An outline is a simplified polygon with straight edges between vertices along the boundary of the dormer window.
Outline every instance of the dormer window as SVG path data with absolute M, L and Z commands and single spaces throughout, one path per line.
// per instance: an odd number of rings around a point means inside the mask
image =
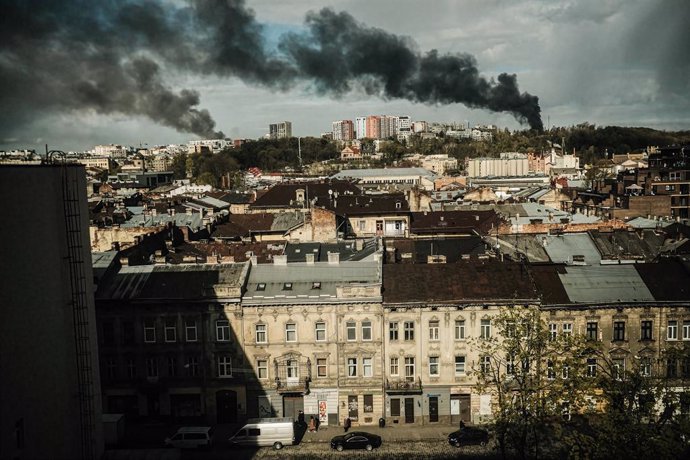
M 312 285 L 312 289 L 321 289 L 321 282 L 313 282 Z
M 266 285 L 266 283 L 258 283 L 256 289 L 258 291 L 265 291 Z
M 401 202 L 396 202 L 395 205 L 396 209 L 401 209 Z
M 289 291 L 287 290 L 292 290 L 292 283 L 284 283 L 283 288 L 283 290 Z

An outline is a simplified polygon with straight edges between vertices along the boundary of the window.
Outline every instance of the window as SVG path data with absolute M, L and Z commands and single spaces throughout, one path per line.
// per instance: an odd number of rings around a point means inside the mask
M 587 322 L 586 327 L 586 336 L 588 340 L 590 340 L 594 341 L 598 340 L 598 323 L 596 322 Z
M 439 362 L 439 357 L 429 357 L 429 375 L 433 377 L 437 377 L 440 375 Z
M 199 375 L 199 360 L 197 356 L 189 356 L 185 365 L 186 376 L 195 377 Z
M 135 332 L 134 323 L 130 321 L 126 321 L 122 323 L 123 344 L 127 345 L 131 345 L 135 343 Z
M 321 282 L 313 282 L 312 285 L 311 289 L 313 290 L 317 290 L 321 289 Z
M 455 356 L 455 375 L 458 376 L 464 376 L 465 374 L 465 364 L 466 360 L 465 356 Z
M 625 339 L 625 322 L 623 321 L 616 321 L 615 323 L 614 321 L 613 332 L 613 341 L 624 341 Z
M 366 377 L 372 377 L 373 375 L 373 362 L 372 358 L 363 358 L 362 362 L 363 368 L 363 376 Z
M 137 368 L 135 360 L 132 358 L 128 358 L 126 362 L 127 372 L 128 378 L 133 379 L 137 377 Z
M 652 340 L 652 321 L 648 320 L 646 320 L 641 322 L 641 340 Z
M 114 324 L 111 320 L 107 322 L 103 322 L 102 327 L 102 341 L 103 345 L 115 345 L 115 335 Z
M 562 378 L 564 379 L 568 379 L 569 377 L 569 372 L 570 366 L 567 364 L 563 364 L 562 371 Z
M 193 319 L 185 321 L 185 338 L 187 342 L 197 342 L 197 330 L 196 321 Z
M 549 340 L 554 341 L 556 340 L 557 336 L 557 324 L 553 323 L 550 323 L 549 326 Z
M 587 361 L 587 366 L 586 375 L 589 377 L 595 377 L 596 375 L 596 368 L 597 364 L 595 358 L 588 358 Z
M 111 357 L 109 357 L 106 361 L 106 365 L 107 375 L 109 380 L 115 380 L 117 377 L 117 363 L 115 358 Z
M 413 341 L 414 339 L 414 322 L 410 321 L 405 321 L 404 324 L 404 340 L 407 341 Z
M 625 370 L 625 358 L 612 358 L 612 372 L 614 379 L 618 380 L 622 380 L 624 376 Z
M 268 377 L 268 361 L 266 360 L 260 359 L 262 360 L 257 360 L 257 370 L 258 378 L 261 379 L 267 379 Z
M 398 376 L 399 374 L 399 358 L 395 357 L 391 357 L 393 358 L 390 358 L 390 375 L 393 376 Z
M 369 413 L 373 412 L 374 408 L 373 407 L 373 395 L 369 394 L 365 394 L 364 396 L 363 394 L 364 407 L 364 411 L 365 413 Z
M 355 341 L 356 339 L 356 324 L 354 321 L 350 321 L 346 323 L 346 336 L 348 341 Z
M 228 320 L 216 320 L 216 337 L 217 341 L 222 342 L 230 342 L 230 329 Z
M 510 375 L 514 375 L 515 373 L 515 356 L 512 354 L 508 354 L 506 357 L 506 374 Z
M 362 324 L 362 340 L 365 341 L 371 341 L 372 339 L 372 325 L 371 321 L 363 321 Z
M 454 337 L 455 335 L 455 340 L 461 340 L 465 339 L 465 320 L 456 320 L 455 323 L 455 329 L 454 327 L 455 332 Z
M 485 373 L 489 373 L 491 369 L 491 365 L 490 358 L 489 356 L 482 356 L 480 359 L 480 372 Z
M 563 334 L 567 335 L 571 335 L 573 330 L 572 323 L 563 323 L 562 328 Z
M 358 227 L 359 231 L 363 231 L 366 230 L 366 220 L 359 220 L 358 223 Z
M 299 379 L 299 372 L 298 361 L 296 360 L 287 360 L 286 363 L 287 377 L 289 381 Z
M 481 322 L 480 337 L 483 339 L 489 339 L 491 336 L 491 320 L 489 319 L 482 319 Z
M 405 379 L 409 381 L 413 381 L 415 376 L 415 358 L 413 357 L 406 357 L 405 360 Z
M 265 291 L 266 287 L 266 283 L 258 283 L 256 287 L 256 291 Z
M 325 358 L 317 358 L 316 362 L 317 364 L 317 377 L 323 378 L 327 377 L 327 359 Z
M 144 343 L 155 343 L 156 341 L 155 321 L 152 319 L 144 319 Z
M 259 343 L 267 343 L 267 326 L 264 324 L 258 324 L 255 326 L 255 330 L 256 342 Z
M 439 339 L 439 321 L 435 320 L 436 321 L 430 321 L 429 324 L 429 340 L 434 341 L 438 341 Z
M 683 340 L 690 340 L 690 321 L 685 320 L 684 322 L 683 320 Z
M 218 377 L 224 378 L 227 377 L 232 377 L 232 364 L 230 356 L 220 356 L 217 358 L 218 366 Z
M 169 377 L 175 377 L 177 374 L 177 358 L 173 356 L 169 356 L 167 360 L 168 374 Z
M 678 338 L 678 322 L 675 320 L 670 320 L 672 321 L 668 321 L 667 330 L 667 340 L 677 340 Z
M 177 318 L 168 318 L 165 323 L 165 327 L 164 334 L 165 342 L 176 342 L 177 338 Z
M 391 416 L 396 417 L 400 416 L 401 410 L 400 398 L 391 398 L 390 403 L 391 401 L 391 406 L 390 410 L 391 412 Z
M 548 360 L 547 363 L 547 379 L 552 380 L 556 379 L 556 373 L 554 369 L 554 364 L 552 360 Z
M 316 341 L 325 341 L 326 339 L 326 323 L 324 322 L 317 322 L 315 325 L 315 337 Z
M 644 357 L 640 359 L 640 374 L 645 377 L 647 377 L 651 376 L 651 358 L 647 357 Z
M 297 341 L 296 330 L 296 324 L 294 323 L 286 323 L 285 328 L 285 338 L 286 342 L 295 342 Z
M 146 373 L 147 377 L 158 377 L 158 360 L 155 358 L 147 358 L 146 361 Z
M 389 340 L 392 341 L 397 341 L 398 339 L 398 333 L 399 327 L 398 322 L 390 322 L 389 325 Z
M 678 377 L 677 359 L 669 358 L 666 363 L 667 377 L 670 378 L 674 378 Z
M 283 284 L 283 290 L 286 291 L 291 291 L 292 289 L 293 284 L 291 282 L 287 282 Z
M 347 358 L 348 377 L 356 377 L 357 375 L 357 358 Z

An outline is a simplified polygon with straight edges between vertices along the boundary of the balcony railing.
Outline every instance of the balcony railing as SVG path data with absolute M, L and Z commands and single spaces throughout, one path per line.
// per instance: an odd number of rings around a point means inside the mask
M 387 393 L 422 393 L 422 386 L 421 377 L 416 380 L 412 379 L 412 380 L 405 379 L 391 380 L 386 379 L 386 383 L 385 388 Z
M 307 394 L 309 390 L 310 377 L 303 377 L 295 380 L 291 379 L 281 378 L 275 378 L 276 388 L 279 393 L 290 393 L 294 392 Z

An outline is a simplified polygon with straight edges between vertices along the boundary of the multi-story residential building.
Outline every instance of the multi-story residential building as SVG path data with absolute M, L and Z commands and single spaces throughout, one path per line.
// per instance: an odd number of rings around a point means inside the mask
M 86 183 L 84 166 L 76 164 L 26 166 L 14 165 L 0 166 L 0 194 L 6 201 L 4 207 L 10 217 L 0 228 L 3 247 L 2 280 L 2 317 L 0 327 L 0 459 L 70 458 L 95 460 L 102 457 L 104 446 L 98 363 L 96 319 L 94 311 L 93 274 L 90 259 L 88 228 L 89 211 L 85 193 Z
M 355 124 L 355 131 L 357 139 L 362 139 L 368 137 L 367 132 L 367 117 L 356 117 Z
M 354 139 L 354 125 L 352 120 L 340 120 L 332 123 L 332 139 L 338 141 L 350 141 Z
M 289 121 L 280 122 L 269 124 L 269 139 L 277 139 L 292 138 L 292 123 Z
M 387 139 L 391 137 L 397 137 L 398 131 L 398 117 L 386 115 L 382 115 L 380 118 L 380 126 L 379 139 Z
M 495 176 L 498 177 L 524 176 L 528 175 L 529 171 L 529 162 L 526 154 L 515 152 L 505 152 L 500 154 L 500 158 L 475 158 L 466 160 L 466 166 L 467 176 L 471 178 Z
M 381 117 L 373 115 L 366 117 L 366 137 L 373 139 L 381 139 Z
M 107 145 L 96 145 L 93 151 L 95 156 L 106 156 L 112 158 L 125 158 L 127 155 L 128 149 L 120 145 L 111 144 Z
M 233 146 L 233 142 L 229 139 L 205 139 L 201 140 L 193 140 L 188 142 L 188 152 L 190 153 L 199 152 L 202 147 L 213 153 L 218 153 L 224 149 L 229 148 Z

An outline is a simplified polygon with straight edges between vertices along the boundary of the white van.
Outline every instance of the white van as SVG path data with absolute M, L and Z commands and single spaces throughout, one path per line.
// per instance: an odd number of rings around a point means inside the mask
M 233 444 L 243 446 L 273 446 L 277 451 L 286 445 L 292 445 L 294 441 L 294 421 L 290 418 L 275 418 L 261 418 L 249 419 L 245 425 L 237 431 L 237 433 L 228 440 Z
M 173 436 L 165 439 L 165 445 L 178 448 L 191 448 L 210 447 L 212 443 L 213 431 L 213 427 L 180 427 Z

